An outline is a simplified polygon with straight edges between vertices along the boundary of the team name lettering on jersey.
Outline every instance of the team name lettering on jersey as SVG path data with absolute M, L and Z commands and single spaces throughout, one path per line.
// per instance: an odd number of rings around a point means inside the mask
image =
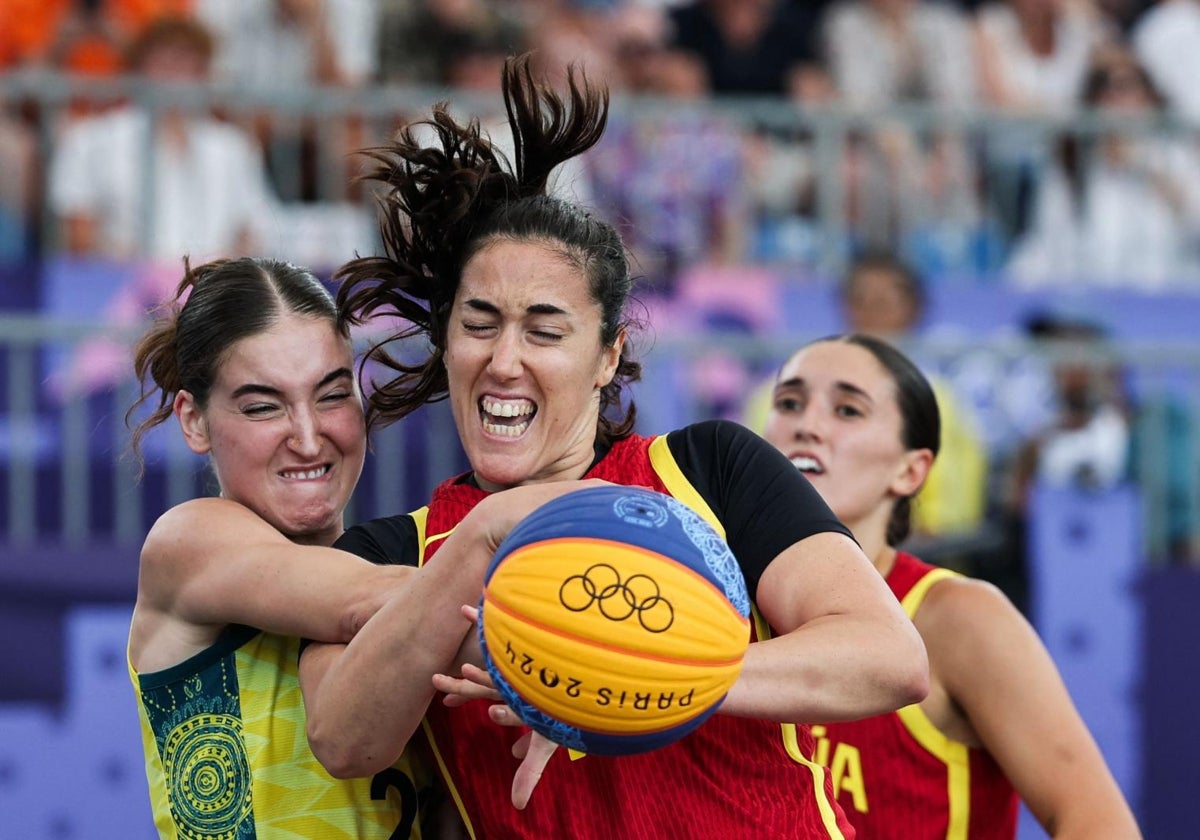
M 850 794 L 854 809 L 860 813 L 868 813 L 869 806 L 860 750 L 856 747 L 846 743 L 834 743 L 828 738 L 826 726 L 814 725 L 810 728 L 815 738 L 815 759 L 818 763 L 828 767 L 831 773 L 835 798 L 840 798 L 843 791 Z M 832 748 L 832 762 L 830 754 Z

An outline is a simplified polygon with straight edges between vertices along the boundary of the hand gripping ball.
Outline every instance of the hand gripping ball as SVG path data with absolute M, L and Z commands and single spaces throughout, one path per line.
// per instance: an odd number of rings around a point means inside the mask
M 727 543 L 697 513 L 670 496 L 636 487 L 614 486 L 578 490 L 543 505 L 516 526 L 499 547 L 487 571 L 480 609 L 479 634 L 488 670 L 505 702 L 533 729 L 564 746 L 599 755 L 633 754 L 665 746 L 694 730 L 715 711 L 738 676 L 749 640 L 749 599 L 743 575 Z

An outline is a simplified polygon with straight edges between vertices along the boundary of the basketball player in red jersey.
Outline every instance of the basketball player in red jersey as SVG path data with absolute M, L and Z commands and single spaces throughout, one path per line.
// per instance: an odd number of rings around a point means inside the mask
M 894 547 L 908 536 L 911 498 L 920 488 L 938 452 L 940 425 L 936 400 L 927 380 L 906 357 L 881 340 L 855 335 L 819 341 L 802 348 L 785 363 L 778 376 L 764 434 L 810 481 L 854 535 L 914 621 L 927 646 L 931 670 L 931 692 L 921 703 L 866 720 L 815 727 L 818 760 L 831 769 L 839 802 L 862 836 L 902 840 L 1014 838 L 1018 794 L 1054 838 L 1138 838 L 1139 830 L 1094 741 L 1078 715 L 1050 657 L 1031 627 L 997 588 L 932 566 Z
M 927 663 L 917 633 L 866 558 L 815 491 L 775 449 L 750 431 L 731 423 L 701 423 L 652 438 L 633 434 L 633 409 L 622 402 L 622 387 L 640 372 L 628 354 L 625 306 L 632 283 L 622 242 L 613 227 L 545 190 L 552 170 L 599 140 L 607 117 L 607 96 L 573 75 L 566 101 L 535 82 L 526 59 L 506 65 L 504 89 L 516 152 L 514 172 L 473 125 L 459 125 L 442 108 L 433 113 L 434 146 L 426 147 L 408 130 L 381 152 L 376 178 L 386 187 L 382 257 L 357 260 L 343 268 L 339 299 L 344 311 L 395 314 L 432 352 L 391 360 L 397 376 L 371 393 L 373 420 L 395 420 L 435 399 L 447 397 L 472 471 L 444 482 L 422 510 L 354 527 L 337 544 L 375 560 L 416 565 L 405 610 L 382 607 L 348 646 L 314 645 L 305 650 L 300 670 L 322 681 L 308 705 L 312 749 L 336 775 L 364 775 L 392 762 L 420 726 L 469 830 L 476 837 L 737 837 L 806 838 L 851 836 L 823 768 L 812 762 L 812 733 L 792 721 L 852 719 L 900 707 L 924 696 Z M 486 701 L 450 706 L 434 700 L 434 674 L 450 674 L 456 656 L 482 665 L 460 606 L 479 601 L 485 565 L 463 559 L 443 542 L 468 512 L 504 488 L 556 487 L 586 477 L 669 492 L 706 518 L 727 540 L 745 575 L 761 618 L 738 680 L 718 713 L 690 736 L 652 753 L 614 758 L 554 753 L 527 808 L 513 808 L 511 785 L 518 729 L 495 725 Z

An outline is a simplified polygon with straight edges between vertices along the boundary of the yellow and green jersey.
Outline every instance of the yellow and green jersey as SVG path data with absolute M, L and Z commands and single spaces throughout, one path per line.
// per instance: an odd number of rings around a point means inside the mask
M 343 780 L 330 777 L 308 747 L 305 712 L 297 672 L 300 640 L 232 625 L 215 645 L 172 668 L 146 675 L 129 670 L 138 696 L 152 811 L 160 837 L 181 840 L 360 840 L 420 837 L 418 803 L 431 781 L 406 754 L 394 766 L 370 778 Z

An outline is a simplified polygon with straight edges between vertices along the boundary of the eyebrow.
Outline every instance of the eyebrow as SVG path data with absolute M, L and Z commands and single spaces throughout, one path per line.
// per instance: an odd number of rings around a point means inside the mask
M 283 392 L 276 387 L 255 383 L 247 383 L 235 389 L 231 396 L 235 399 L 250 394 L 280 397 Z M 341 367 L 326 374 L 317 384 L 314 390 L 318 390 L 340 379 L 344 378 L 352 380 L 353 376 L 352 371 L 346 367 Z
M 556 315 L 570 315 L 567 311 L 555 305 L 543 303 L 529 305 L 525 310 L 527 314 Z M 463 304 L 473 309 L 491 314 L 500 314 L 499 308 L 490 302 L 480 299 L 466 299 Z
M 861 398 L 869 402 L 873 402 L 871 396 L 865 391 L 857 386 L 845 381 L 839 380 L 834 383 L 834 387 L 838 390 L 847 394 Z M 796 388 L 803 389 L 808 387 L 806 382 L 801 377 L 794 377 L 778 383 L 775 389 L 777 391 L 792 388 Z

